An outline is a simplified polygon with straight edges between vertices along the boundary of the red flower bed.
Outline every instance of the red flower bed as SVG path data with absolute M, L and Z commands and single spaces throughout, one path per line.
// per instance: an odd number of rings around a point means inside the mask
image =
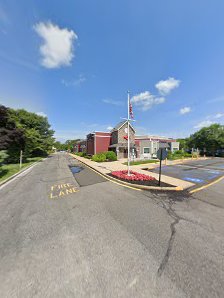
M 119 179 L 130 181 L 152 181 L 157 180 L 154 177 L 143 174 L 138 173 L 133 171 L 130 171 L 131 176 L 128 176 L 128 172 L 127 170 L 123 170 L 121 171 L 115 171 L 111 173 L 111 175 Z

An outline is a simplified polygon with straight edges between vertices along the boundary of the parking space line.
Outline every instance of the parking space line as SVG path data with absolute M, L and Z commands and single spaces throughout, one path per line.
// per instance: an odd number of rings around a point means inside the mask
M 198 188 L 192 190 L 188 193 L 194 193 L 209 187 L 219 182 L 223 179 L 224 179 L 224 176 L 223 176 L 221 177 L 220 177 L 216 180 L 212 182 Z

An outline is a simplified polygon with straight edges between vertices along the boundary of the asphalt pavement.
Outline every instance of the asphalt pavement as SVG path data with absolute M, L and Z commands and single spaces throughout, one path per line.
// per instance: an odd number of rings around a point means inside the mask
M 162 174 L 183 180 L 191 182 L 196 184 L 196 187 L 209 183 L 224 175 L 224 158 L 213 158 L 205 160 L 194 160 L 186 162 L 182 164 L 172 165 L 167 166 L 163 165 L 162 168 Z M 158 173 L 160 168 L 156 168 L 149 171 Z
M 212 196 L 206 201 L 202 201 L 198 193 L 191 196 L 187 193 L 179 192 L 148 192 L 133 190 L 108 181 L 65 154 L 56 154 L 37 165 L 24 175 L 15 179 L 0 190 L 0 289 L 1 297 L 166 297 L 223 297 L 224 289 L 224 219 L 224 210 L 221 204 L 212 204 Z M 222 188 L 223 184 L 217 186 Z

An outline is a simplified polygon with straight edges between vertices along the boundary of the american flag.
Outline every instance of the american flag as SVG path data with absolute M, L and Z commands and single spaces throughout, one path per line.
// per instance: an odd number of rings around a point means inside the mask
M 129 113 L 132 120 L 134 117 L 133 111 L 132 104 L 133 103 L 129 102 Z

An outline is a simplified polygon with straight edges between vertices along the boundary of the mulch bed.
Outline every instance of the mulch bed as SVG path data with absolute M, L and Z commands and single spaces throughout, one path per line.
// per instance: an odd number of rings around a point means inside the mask
M 110 176 L 117 179 L 118 180 L 129 183 L 134 184 L 148 186 L 154 186 L 159 187 L 158 182 L 159 184 L 158 180 L 141 181 L 128 180 L 119 178 L 112 175 L 113 174 L 107 174 Z M 175 186 L 162 182 L 161 183 L 161 187 L 173 187 Z

